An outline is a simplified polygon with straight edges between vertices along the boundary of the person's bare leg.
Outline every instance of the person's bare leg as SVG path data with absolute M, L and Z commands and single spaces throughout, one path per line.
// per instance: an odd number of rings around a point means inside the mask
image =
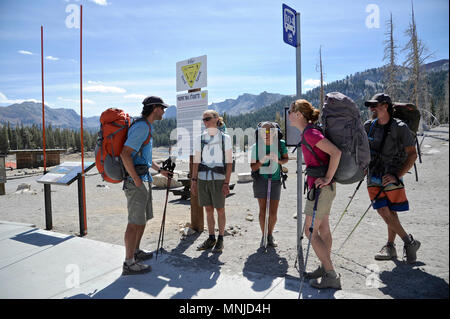
M 318 230 L 320 228 L 321 220 L 315 218 L 314 222 L 313 231 L 311 238 L 311 244 L 318 258 L 321 262 L 325 270 L 325 271 L 329 271 L 334 270 L 329 252 L 327 246 L 323 240 L 320 236 Z M 312 220 L 312 216 L 306 216 L 305 221 L 305 235 L 308 239 L 310 235 L 310 231 L 309 229 L 311 225 Z
M 226 222 L 225 208 L 218 208 L 217 210 L 216 208 L 218 215 L 218 221 L 219 235 L 223 236 L 224 234 Z
M 145 230 L 145 225 L 136 225 L 136 237 L 135 250 L 139 250 L 140 248 L 140 243 Z
M 205 206 L 205 208 L 207 216 L 207 223 L 209 235 L 214 235 L 215 233 L 215 226 L 214 211 L 214 207 L 212 206 Z
M 329 215 L 325 215 L 321 220 L 320 225 L 318 229 L 320 238 L 322 239 L 324 243 L 327 248 L 329 255 L 331 256 L 332 241 L 332 237 L 330 229 L 329 220 Z
M 379 209 L 376 210 L 386 223 L 388 227 L 388 241 L 393 240 L 395 240 L 395 236 L 393 236 L 393 234 L 397 234 L 398 235 L 402 238 L 403 238 L 408 235 L 407 234 L 403 228 L 399 220 L 397 213 L 392 211 L 387 207 L 383 207 Z
M 127 260 L 134 258 L 134 254 L 136 245 L 137 237 L 137 233 L 138 225 L 128 223 L 125 234 L 124 238 L 125 244 L 126 257 L 124 258 Z
M 268 235 L 272 235 L 273 233 L 274 228 L 277 221 L 277 212 L 279 204 L 279 200 L 271 200 L 270 203 L 269 212 L 268 231 Z
M 264 198 L 258 198 L 259 210 L 259 220 L 260 228 L 263 235 L 264 233 L 265 218 L 266 206 L 266 199 Z

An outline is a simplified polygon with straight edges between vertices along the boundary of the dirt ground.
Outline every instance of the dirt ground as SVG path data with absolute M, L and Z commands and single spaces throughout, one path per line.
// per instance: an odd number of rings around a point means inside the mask
M 405 230 L 421 242 L 417 263 L 409 265 L 402 261 L 403 244 L 400 238 L 396 240 L 398 259 L 391 261 L 375 261 L 373 257 L 385 243 L 387 238 L 387 227 L 379 215 L 371 208 L 346 245 L 337 253 L 339 247 L 370 203 L 364 182 L 334 234 L 332 258 L 337 272 L 341 274 L 342 289 L 378 298 L 449 298 L 449 128 L 442 126 L 425 132 L 425 138 L 418 136 L 422 146 L 422 163 L 417 162 L 419 181 L 415 180 L 414 170 L 405 176 L 405 183 L 411 211 L 398 214 Z M 258 203 L 253 197 L 252 183 L 237 183 L 237 173 L 250 171 L 246 156 L 236 162 L 236 172 L 232 174 L 231 182 L 235 182 L 236 186 L 226 201 L 227 229 L 229 235 L 225 237 L 223 253 L 218 255 L 210 252 L 197 252 L 196 247 L 208 236 L 206 231 L 185 237 L 181 235 L 180 228 L 190 221 L 190 202 L 170 193 L 168 201 L 164 243 L 165 252 L 180 256 L 180 263 L 194 264 L 199 269 L 218 269 L 235 274 L 253 272 L 282 276 L 300 277 L 295 267 L 297 236 L 297 220 L 293 217 L 296 213 L 297 183 L 295 154 L 291 154 L 291 159 L 286 166 L 289 170 L 286 190 L 282 190 L 274 236 L 279 246 L 265 253 L 259 250 L 261 235 L 258 219 Z M 122 245 L 127 220 L 126 203 L 121 184 L 112 184 L 103 182 L 95 167 L 86 176 L 87 238 Z M 45 215 L 43 185 L 35 181 L 42 175 L 42 169 L 7 171 L 6 195 L 0 197 L 0 220 L 35 224 L 39 228 L 45 229 Z M 51 186 L 53 231 L 73 235 L 79 234 L 77 182 L 67 186 Z M 153 188 L 154 218 L 148 222 L 140 248 L 150 250 L 156 250 L 166 190 Z M 339 185 L 330 217 L 331 229 L 336 224 L 357 185 Z M 319 263 L 311 247 L 307 270 L 314 269 Z M 79 153 L 63 157 L 61 162 L 70 161 L 81 161 Z M 176 170 L 188 171 L 188 163 L 178 161 Z M 30 185 L 30 191 L 17 191 L 18 186 L 23 183 Z M 155 150 L 154 157 L 164 159 L 164 155 Z M 307 239 L 303 239 L 302 246 L 306 254 Z M 86 161 L 94 161 L 91 154 L 86 154 Z M 253 222 L 245 219 L 250 213 L 253 217 Z M 7 161 L 13 161 L 15 157 L 8 157 Z

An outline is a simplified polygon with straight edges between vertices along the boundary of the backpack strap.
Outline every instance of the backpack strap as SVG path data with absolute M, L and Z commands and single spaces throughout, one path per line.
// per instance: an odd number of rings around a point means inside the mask
M 383 126 L 383 137 L 378 150 L 374 150 L 370 149 L 371 153 L 375 153 L 375 158 L 372 165 L 373 169 L 376 171 L 382 167 L 382 153 L 387 137 L 391 131 L 392 120 L 392 116 L 386 125 Z M 368 134 L 369 140 L 373 140 L 375 138 L 370 138 L 369 134 L 371 133 L 372 128 L 378 119 L 374 119 L 376 120 L 372 121 L 371 127 Z
M 142 143 L 140 148 L 139 149 L 135 154 L 133 157 L 134 158 L 139 154 L 140 157 L 142 157 L 142 151 L 144 147 L 148 144 L 149 144 L 151 136 L 151 126 L 147 119 L 141 117 L 135 120 L 134 120 L 130 126 L 131 129 L 131 126 L 138 122 L 145 121 L 148 126 L 149 130 L 146 140 Z
M 304 130 L 302 136 L 302 138 L 299 144 L 300 145 L 305 145 L 305 146 L 313 155 L 319 163 L 321 166 L 325 166 L 325 165 L 322 160 L 321 160 L 317 154 L 313 149 L 306 141 L 305 137 L 304 136 L 306 131 L 313 128 L 318 129 L 317 127 L 313 126 L 307 126 Z
M 211 171 L 212 175 L 212 179 L 214 180 L 214 173 L 225 175 L 226 171 L 225 158 L 225 137 L 224 133 L 220 130 L 217 130 L 220 132 L 221 136 L 222 155 L 222 159 L 223 167 L 214 167 L 212 168 L 208 166 L 203 164 L 203 152 L 204 146 L 208 144 L 211 140 L 207 142 L 203 139 L 204 133 L 201 136 L 201 160 L 199 166 L 199 171 L 207 171 L 205 172 Z

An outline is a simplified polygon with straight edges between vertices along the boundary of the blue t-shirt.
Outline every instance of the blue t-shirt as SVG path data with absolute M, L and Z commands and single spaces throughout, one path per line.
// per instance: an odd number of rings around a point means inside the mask
M 152 132 L 154 127 L 146 120 L 142 120 L 132 125 L 128 130 L 127 139 L 124 145 L 129 147 L 134 150 L 131 155 L 132 156 L 134 165 L 146 165 L 150 168 L 152 165 L 152 144 L 153 138 L 151 137 L 148 144 L 144 145 L 142 149 L 142 154 L 136 154 L 139 150 L 148 137 L 149 131 L 149 124 Z M 143 181 L 147 181 L 152 182 L 153 180 L 150 174 L 146 173 L 148 174 L 140 175 L 140 177 Z

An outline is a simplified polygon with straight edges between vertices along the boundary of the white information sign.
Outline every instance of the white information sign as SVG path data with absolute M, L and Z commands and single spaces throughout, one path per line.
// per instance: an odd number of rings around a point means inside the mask
M 177 131 L 176 136 L 178 149 L 185 154 L 189 151 L 189 155 L 193 155 L 193 138 L 201 134 L 205 127 L 202 122 L 202 116 L 204 111 L 209 107 L 206 104 L 204 105 L 185 107 L 177 107 Z
M 179 109 L 185 107 L 197 106 L 206 105 L 208 104 L 208 91 L 206 90 L 204 91 L 200 91 L 191 93 L 181 94 L 177 95 L 177 109 Z
M 201 88 L 207 86 L 207 55 L 198 57 L 192 58 L 182 61 L 176 63 L 176 88 L 177 92 L 195 89 Z

